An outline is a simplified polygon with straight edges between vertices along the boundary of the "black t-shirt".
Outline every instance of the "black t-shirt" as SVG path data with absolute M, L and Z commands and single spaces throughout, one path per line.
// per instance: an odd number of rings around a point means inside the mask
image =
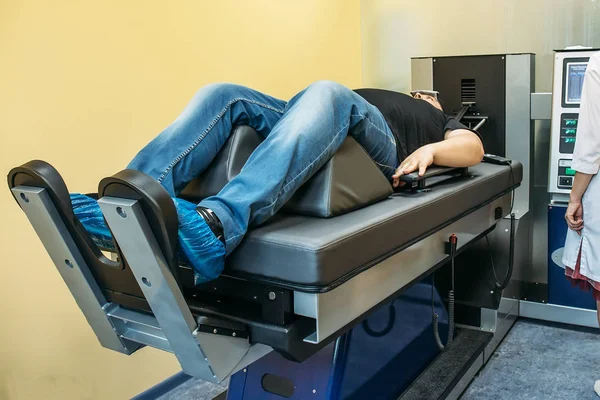
M 379 109 L 396 139 L 399 163 L 409 155 L 422 146 L 444 140 L 446 130 L 468 129 L 453 117 L 447 115 L 427 102 L 402 93 L 378 89 L 358 89 L 354 91 L 371 104 Z

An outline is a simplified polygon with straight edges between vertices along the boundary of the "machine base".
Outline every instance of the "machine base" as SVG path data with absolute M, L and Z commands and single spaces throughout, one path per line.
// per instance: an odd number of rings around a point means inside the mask
M 444 399 L 457 399 L 473 377 L 484 364 L 484 350 L 492 340 L 494 335 L 488 332 L 465 329 L 460 331 L 451 346 L 435 360 L 419 378 L 413 382 L 409 389 L 397 399 L 401 400 Z
M 431 306 L 432 286 L 428 283 L 423 282 L 413 285 L 397 298 L 381 307 L 349 332 L 302 363 L 291 362 L 276 353 L 271 353 L 231 376 L 227 400 L 256 399 L 279 399 L 283 397 L 293 399 L 388 399 L 395 398 L 404 391 L 438 355 L 439 351 L 433 336 Z M 435 290 L 436 313 L 440 314 L 440 332 L 444 342 L 447 335 L 447 315 Z
M 595 328 L 598 328 L 598 323 L 596 311 L 587 309 L 571 307 L 553 304 L 545 304 L 520 300 L 520 313 L 521 317 L 573 325 Z

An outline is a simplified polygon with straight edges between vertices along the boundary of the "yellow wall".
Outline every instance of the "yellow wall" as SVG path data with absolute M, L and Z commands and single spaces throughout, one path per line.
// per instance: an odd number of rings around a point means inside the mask
M 122 169 L 136 151 L 175 118 L 199 86 L 216 81 L 228 81 L 244 84 L 285 99 L 317 79 L 332 79 L 353 88 L 361 83 L 359 0 L 147 1 L 49 1 L 1 0 L 0 9 L 0 170 L 5 175 L 11 167 L 37 157 L 55 164 L 72 191 L 93 191 L 101 178 Z M 22 212 L 18 208 L 6 187 L 0 190 L 0 243 L 3 260 L 0 270 L 0 399 L 115 399 L 131 397 L 179 370 L 175 357 L 147 348 L 129 358 L 101 348 Z

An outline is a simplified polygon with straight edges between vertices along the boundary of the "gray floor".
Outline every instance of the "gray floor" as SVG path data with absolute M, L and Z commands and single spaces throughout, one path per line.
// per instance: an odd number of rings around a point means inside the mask
M 571 329 L 565 327 L 522 320 L 517 322 L 489 362 L 474 380 L 461 399 L 466 400 L 481 400 L 485 399 L 504 400 L 563 400 L 600 400 L 593 390 L 594 381 L 600 378 L 600 336 L 595 330 Z M 219 386 L 197 380 L 191 379 L 181 386 L 162 396 L 159 400 L 175 400 L 186 399 L 211 400 L 226 389 L 226 384 Z
M 461 399 L 466 400 L 492 399 L 499 400 L 518 400 L 522 399 L 535 400 L 561 399 L 592 400 L 599 400 L 593 389 L 594 381 L 600 379 L 600 335 L 594 330 L 572 330 L 565 327 L 521 320 L 517 322 L 486 366 L 474 380 Z

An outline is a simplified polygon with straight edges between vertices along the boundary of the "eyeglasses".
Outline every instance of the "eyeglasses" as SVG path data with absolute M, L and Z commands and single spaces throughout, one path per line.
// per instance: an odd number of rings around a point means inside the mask
M 433 97 L 437 100 L 438 100 L 439 93 L 438 91 L 428 90 L 416 90 L 410 92 L 411 96 L 414 97 L 418 94 L 427 95 Z

